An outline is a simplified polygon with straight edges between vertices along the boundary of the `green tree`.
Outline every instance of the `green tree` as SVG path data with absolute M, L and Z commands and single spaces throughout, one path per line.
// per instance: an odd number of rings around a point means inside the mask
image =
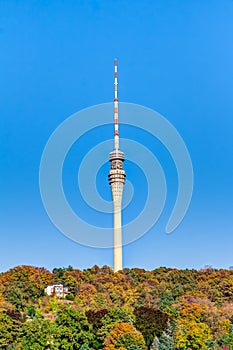
M 227 335 L 222 336 L 217 342 L 220 347 L 221 345 L 221 350 L 222 348 L 232 350 L 233 348 L 233 331 L 229 331 L 231 332 Z
M 41 318 L 37 318 L 29 322 L 25 322 L 22 327 L 21 331 L 18 337 L 18 341 L 21 345 L 23 350 L 42 350 L 47 349 L 54 350 L 58 349 L 59 343 L 58 335 L 57 331 L 58 331 L 57 327 L 55 323 L 48 320 L 45 320 Z
M 35 308 L 31 305 L 30 304 L 27 308 L 27 312 L 29 317 L 32 319 L 35 317 L 36 313 L 36 312 Z
M 130 345 L 128 349 L 131 350 L 144 350 L 142 348 L 136 345 L 132 344 L 133 345 Z
M 79 350 L 90 350 L 89 346 L 87 345 L 89 344 L 84 343 L 80 348 Z
M 161 336 L 159 340 L 159 350 L 173 350 L 174 348 L 174 341 L 172 335 L 167 333 L 167 332 L 164 331 Z
M 81 345 L 85 344 L 91 344 L 93 340 L 92 327 L 89 323 L 85 314 L 77 310 L 75 310 L 70 307 L 66 307 L 65 309 L 58 311 L 57 317 L 55 322 L 58 327 L 58 334 L 60 342 L 60 349 L 69 350 L 74 350 L 79 349 Z
M 5 299 L 11 303 L 17 310 L 22 311 L 27 306 L 28 302 L 28 294 L 25 294 L 25 289 L 22 283 L 14 282 L 7 286 L 7 287 L 5 290 L 4 295 Z
M 56 281 L 57 281 L 63 278 L 65 272 L 65 268 L 54 268 L 53 271 L 52 271 L 55 276 Z
M 10 316 L 9 316 L 4 313 L 0 312 L 0 349 L 3 350 L 8 349 L 8 347 L 14 343 L 15 339 L 20 327 L 20 324 L 16 322 L 13 321 Z
M 177 315 L 177 311 L 176 308 L 171 305 L 173 305 L 175 301 L 173 297 L 170 293 L 166 292 L 161 296 L 161 297 L 158 302 L 158 309 L 159 309 L 164 312 L 170 316 L 175 316 Z

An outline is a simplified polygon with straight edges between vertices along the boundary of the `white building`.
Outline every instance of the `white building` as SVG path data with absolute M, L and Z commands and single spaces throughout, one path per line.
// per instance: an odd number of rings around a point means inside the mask
M 46 295 L 52 296 L 65 297 L 68 293 L 68 287 L 63 284 L 64 283 L 57 282 L 53 282 L 46 287 L 44 291 Z

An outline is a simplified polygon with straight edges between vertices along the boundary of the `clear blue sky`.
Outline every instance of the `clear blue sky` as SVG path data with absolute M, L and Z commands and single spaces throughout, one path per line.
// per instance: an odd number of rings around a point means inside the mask
M 232 102 L 233 82 L 233 0 L 155 0 L 140 1 L 136 0 L 38 1 L 31 0 L 17 1 L 1 0 L 0 5 L 0 162 L 0 206 L 0 271 L 5 270 L 16 265 L 26 264 L 49 267 L 73 265 L 78 268 L 86 268 L 95 265 L 112 265 L 112 251 L 85 247 L 71 241 L 58 231 L 51 223 L 43 207 L 40 196 L 38 181 L 40 158 L 48 138 L 60 123 L 72 114 L 84 108 L 100 103 L 113 101 L 113 60 L 116 56 L 119 61 L 120 83 L 120 100 L 144 105 L 158 111 L 174 125 L 183 138 L 189 150 L 194 167 L 195 183 L 193 197 L 188 213 L 179 228 L 170 236 L 163 232 L 168 217 L 166 211 L 156 226 L 142 238 L 124 248 L 124 266 L 151 269 L 161 265 L 182 268 L 200 268 L 207 264 L 216 267 L 228 267 L 233 264 L 232 246 L 233 242 L 233 162 L 233 106 Z M 175 172 L 171 171 L 167 176 L 171 194 L 168 198 L 167 209 L 172 208 L 175 179 Z M 140 192 L 133 203 L 136 212 L 144 199 Z M 104 196 L 109 196 L 108 184 L 98 184 Z M 145 145 L 149 140 L 145 136 Z

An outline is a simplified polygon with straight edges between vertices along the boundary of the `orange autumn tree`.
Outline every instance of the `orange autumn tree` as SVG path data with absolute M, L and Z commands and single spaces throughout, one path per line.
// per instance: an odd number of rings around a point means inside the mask
M 141 349 L 146 349 L 145 342 L 143 337 L 141 333 L 132 325 L 124 322 L 119 322 L 121 323 L 117 323 L 105 340 L 105 345 L 104 350 L 113 350 L 115 349 L 126 350 L 130 349 L 131 346 L 134 345 Z

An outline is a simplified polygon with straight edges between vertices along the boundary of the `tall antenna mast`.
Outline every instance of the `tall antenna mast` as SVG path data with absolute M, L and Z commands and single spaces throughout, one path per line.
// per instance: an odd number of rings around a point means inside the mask
M 118 120 L 118 64 L 116 58 L 114 61 L 114 148 L 115 150 L 119 150 L 119 139 Z

